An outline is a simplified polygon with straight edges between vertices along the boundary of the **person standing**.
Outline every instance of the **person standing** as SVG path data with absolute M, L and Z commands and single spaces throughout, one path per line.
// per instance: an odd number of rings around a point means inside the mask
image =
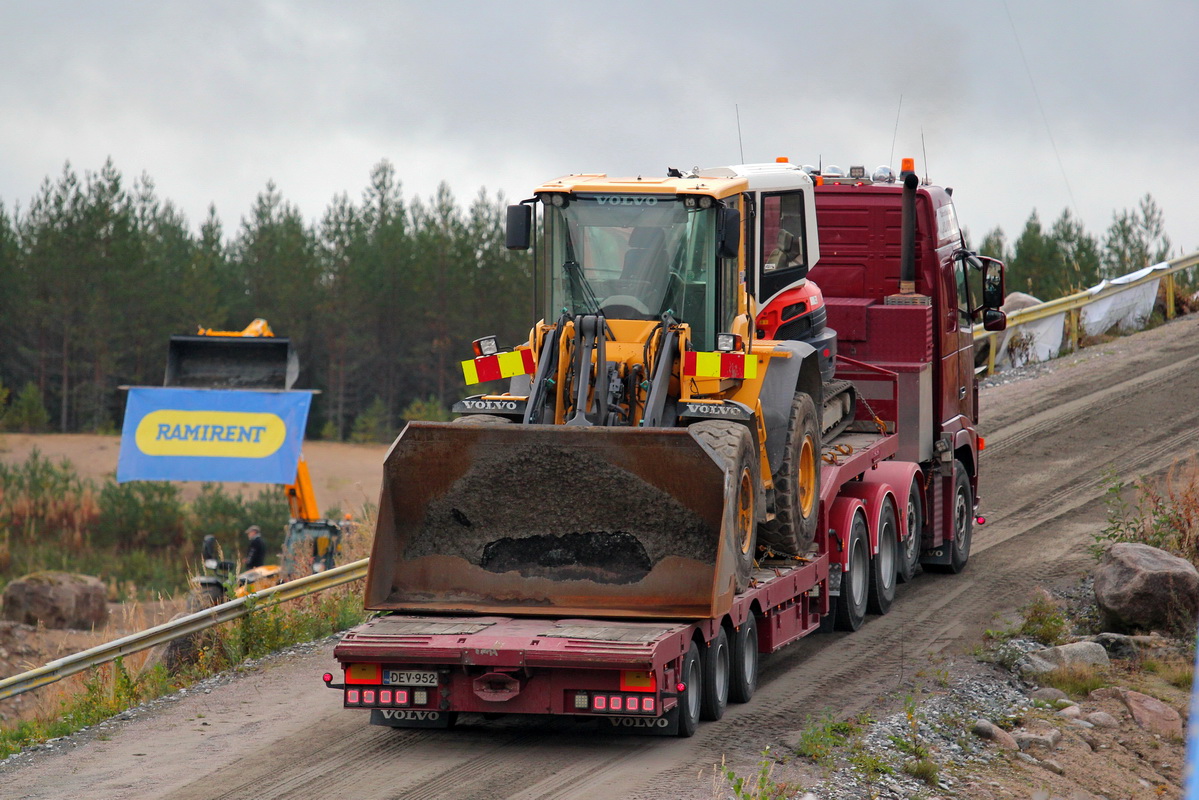
M 256 525 L 252 525 L 245 530 L 248 540 L 248 549 L 244 564 L 244 570 L 249 570 L 254 568 L 263 566 L 265 562 L 265 545 L 260 535 L 260 528 Z

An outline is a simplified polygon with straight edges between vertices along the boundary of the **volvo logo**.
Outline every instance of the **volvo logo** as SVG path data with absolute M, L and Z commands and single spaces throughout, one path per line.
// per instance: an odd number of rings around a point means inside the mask
M 477 400 L 462 400 L 465 409 L 478 410 L 516 411 L 518 407 L 517 403 L 513 401 Z
M 435 721 L 440 719 L 441 712 L 429 710 L 380 709 L 384 719 L 388 719 L 412 721 Z
M 668 728 L 670 723 L 666 717 L 648 718 L 621 717 L 608 719 L 612 727 L 654 728 Z
M 743 412 L 739 407 L 728 405 L 702 404 L 686 403 L 686 413 L 695 415 L 702 414 L 721 416 L 730 416 L 739 417 L 743 416 Z
M 595 198 L 599 205 L 618 205 L 653 206 L 658 203 L 658 199 L 654 197 L 634 196 L 608 196 L 600 195 Z

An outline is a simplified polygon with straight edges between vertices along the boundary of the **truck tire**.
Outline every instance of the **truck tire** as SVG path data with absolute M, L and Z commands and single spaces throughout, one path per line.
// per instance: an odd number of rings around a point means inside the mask
M 729 690 L 729 700 L 738 703 L 748 702 L 752 697 L 756 688 L 758 660 L 758 640 L 756 618 L 751 613 L 733 636 L 731 652 L 731 664 Z
M 452 420 L 452 424 L 477 425 L 502 424 L 510 424 L 512 421 L 508 418 L 495 415 L 485 414 L 468 414 Z
M 897 519 L 893 504 L 887 500 L 880 516 L 878 534 L 878 553 L 871 559 L 870 582 L 868 604 L 869 613 L 883 615 L 889 611 L 895 597 L 898 574 L 898 558 L 899 548 Z
M 805 393 L 797 393 L 793 399 L 782 461 L 773 477 L 775 496 L 775 518 L 762 524 L 759 535 L 763 544 L 780 553 L 791 555 L 802 555 L 811 545 L 816 532 L 820 490 L 820 426 L 815 404 L 811 396 Z
M 712 721 L 718 720 L 722 717 L 728 702 L 730 682 L 730 649 L 726 631 L 722 626 L 704 652 L 702 660 L 703 668 L 703 689 L 701 701 L 700 719 Z
M 732 506 L 732 529 L 729 533 L 733 538 L 733 550 L 736 560 L 735 592 L 739 593 L 748 588 L 757 549 L 758 529 L 758 497 L 760 489 L 759 463 L 753 443 L 753 438 L 748 428 L 738 423 L 720 420 L 706 420 L 687 426 L 693 436 L 714 451 L 722 461 L 726 476 L 733 476 L 733 497 L 727 500 Z
M 834 629 L 842 631 L 857 631 L 864 622 L 867 604 L 870 563 L 867 523 L 862 513 L 858 511 L 855 515 L 846 546 L 849 558 L 848 565 L 842 574 L 840 592 L 836 600 L 834 619 Z
M 972 489 L 966 469 L 960 460 L 954 459 L 954 492 L 953 499 L 954 537 L 951 547 L 951 561 L 947 568 L 950 573 L 957 574 L 964 570 L 968 562 L 971 546 L 974 510 Z
M 683 738 L 689 738 L 695 733 L 699 722 L 703 685 L 700 652 L 697 644 L 693 640 L 683 660 L 678 679 L 685 687 L 678 699 L 678 713 L 679 717 L 678 735 Z
M 903 583 L 910 582 L 920 572 L 920 558 L 922 550 L 924 519 L 924 501 L 919 481 L 914 478 L 910 487 L 906 509 L 908 534 L 899 550 L 899 581 Z

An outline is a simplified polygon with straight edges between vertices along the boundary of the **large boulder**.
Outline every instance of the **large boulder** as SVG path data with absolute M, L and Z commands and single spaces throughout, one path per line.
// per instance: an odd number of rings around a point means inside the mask
M 88 630 L 106 625 L 108 618 L 107 592 L 105 585 L 96 577 L 60 572 L 38 572 L 13 581 L 4 590 L 0 615 L 5 619 L 30 625 L 42 625 L 47 628 Z
M 1105 628 L 1110 631 L 1129 632 L 1140 630 L 1194 630 L 1199 613 L 1199 571 L 1188 561 L 1147 545 L 1136 543 L 1117 543 L 1110 548 L 1095 574 L 1094 590 Z

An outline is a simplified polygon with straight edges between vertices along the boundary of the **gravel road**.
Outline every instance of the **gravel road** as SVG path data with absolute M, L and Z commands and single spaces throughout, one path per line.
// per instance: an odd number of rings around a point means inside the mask
M 959 576 L 923 575 L 904 587 L 889 615 L 871 618 L 859 633 L 812 636 L 763 661 L 760 688 L 750 705 L 731 706 L 721 722 L 703 724 L 693 739 L 618 737 L 581 730 L 566 722 L 468 719 L 454 731 L 403 731 L 367 726 L 364 714 L 343 710 L 318 677 L 334 666 L 329 642 L 264 661 L 242 674 L 157 704 L 126 719 L 0 767 L 0 795 L 13 798 L 278 798 L 344 796 L 358 798 L 503 798 L 520 799 L 712 797 L 711 768 L 724 757 L 746 775 L 765 746 L 790 741 L 809 717 L 880 709 L 929 660 L 964 655 L 995 620 L 1026 602 L 1035 586 L 1075 576 L 1092 563 L 1084 548 L 1104 519 L 1102 498 L 1109 470 L 1126 479 L 1158 473 L 1199 448 L 1199 317 L 1194 316 L 1036 368 L 1024 380 L 992 379 L 981 393 L 985 450 L 981 493 L 987 524 L 977 530 L 969 568 Z

